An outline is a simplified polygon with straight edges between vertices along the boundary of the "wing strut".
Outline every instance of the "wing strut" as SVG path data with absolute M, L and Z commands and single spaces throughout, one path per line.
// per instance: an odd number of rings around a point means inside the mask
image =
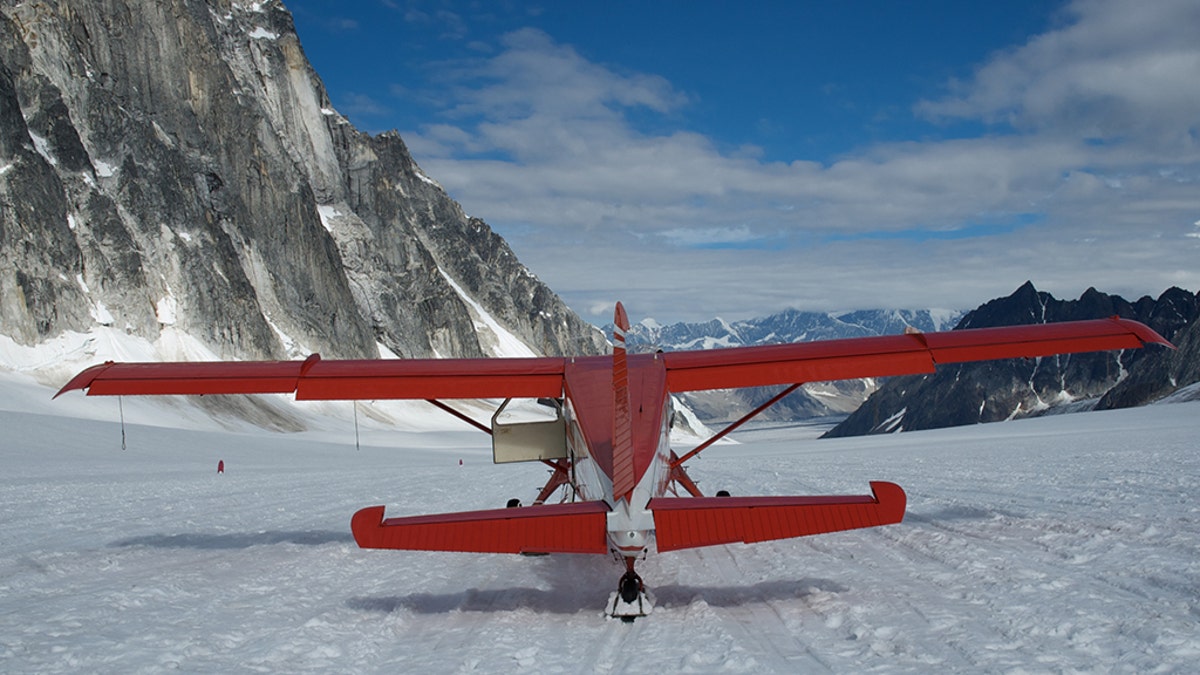
M 689 459 L 695 456 L 708 447 L 755 417 L 800 387 L 803 383 L 795 383 L 779 393 L 735 422 L 731 424 L 681 457 L 671 459 L 670 466 L 673 469 L 680 466 Z
M 434 399 L 424 399 L 429 403 L 492 436 L 492 429 L 481 423 L 471 418 L 465 414 L 438 400 Z

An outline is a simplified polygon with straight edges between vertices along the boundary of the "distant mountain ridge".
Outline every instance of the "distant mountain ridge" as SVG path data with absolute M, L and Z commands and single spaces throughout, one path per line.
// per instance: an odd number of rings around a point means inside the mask
M 1154 344 L 1143 349 L 946 365 L 933 374 L 889 378 L 864 404 L 825 436 L 836 437 L 926 429 L 1005 420 L 1063 410 L 1123 407 L 1146 404 L 1200 380 L 1200 295 L 1178 288 L 1169 289 L 1156 298 L 1146 296 L 1133 302 L 1089 288 L 1078 300 L 1059 300 L 1026 282 L 1010 296 L 993 300 L 965 315 L 956 328 L 974 328 L 1091 319 L 1118 316 L 1143 322 L 1180 347 L 1175 351 Z
M 862 310 L 837 313 L 803 311 L 790 309 L 765 317 L 729 322 L 718 318 L 705 322 L 682 322 L 666 325 L 647 319 L 634 324 L 625 336 L 631 351 L 647 352 L 658 349 L 669 351 L 798 342 L 894 334 L 902 333 L 908 326 L 926 332 L 950 329 L 965 315 L 965 311 L 932 309 L 908 310 Z M 611 333 L 611 325 L 604 328 Z

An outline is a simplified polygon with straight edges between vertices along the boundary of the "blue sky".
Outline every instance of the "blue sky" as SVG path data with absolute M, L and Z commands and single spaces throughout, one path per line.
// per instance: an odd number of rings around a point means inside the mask
M 1049 2 L 664 2 L 546 3 L 289 0 L 301 41 L 337 109 L 365 132 L 398 129 L 417 161 L 450 195 L 508 239 L 520 258 L 584 317 L 601 322 L 618 298 L 638 317 L 673 320 L 750 317 L 793 307 L 818 310 L 894 307 L 970 308 L 1030 280 L 1061 297 L 1074 297 L 1090 286 L 1127 295 L 1157 294 L 1171 285 L 1200 289 L 1200 3 L 1188 0 Z

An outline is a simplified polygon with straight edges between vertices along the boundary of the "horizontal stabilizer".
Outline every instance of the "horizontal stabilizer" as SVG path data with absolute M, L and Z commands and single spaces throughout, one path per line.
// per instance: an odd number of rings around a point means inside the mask
M 594 501 L 384 519 L 385 506 L 368 507 L 357 512 L 352 518 L 351 527 L 355 540 L 361 548 L 499 553 L 607 553 L 606 515 L 610 507 L 603 501 Z
M 738 542 L 751 543 L 899 523 L 903 518 L 906 506 L 906 494 L 898 485 L 886 482 L 870 482 L 873 495 L 855 496 L 659 498 L 651 500 L 648 507 L 654 514 L 657 547 L 659 552 Z

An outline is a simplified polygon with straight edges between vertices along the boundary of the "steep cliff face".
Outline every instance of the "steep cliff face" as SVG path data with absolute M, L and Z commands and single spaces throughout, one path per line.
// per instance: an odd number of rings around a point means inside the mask
M 290 15 L 279 1 L 239 3 L 222 0 L 125 0 L 0 2 L 0 333 L 28 346 L 66 331 L 84 332 L 103 324 L 154 341 L 166 325 L 199 339 L 222 357 L 281 358 L 319 351 L 329 357 L 376 357 L 382 347 L 401 356 L 480 356 L 501 353 L 497 331 L 477 330 L 485 314 L 537 353 L 602 352 L 604 338 L 570 311 L 518 261 L 506 244 L 481 220 L 470 218 L 416 165 L 398 134 L 364 135 L 333 110 L 296 37 Z
M 1164 304 L 1160 298 L 1160 313 L 1165 319 L 1157 329 L 1164 335 L 1169 335 L 1176 348 L 1161 354 L 1158 358 L 1147 360 L 1103 396 L 1097 404 L 1097 409 L 1111 409 L 1137 406 L 1160 399 L 1188 386 L 1200 382 L 1200 294 L 1193 295 L 1178 289 L 1172 289 L 1162 296 L 1169 301 Z M 1190 316 L 1194 318 L 1189 322 L 1181 322 L 1173 317 Z

